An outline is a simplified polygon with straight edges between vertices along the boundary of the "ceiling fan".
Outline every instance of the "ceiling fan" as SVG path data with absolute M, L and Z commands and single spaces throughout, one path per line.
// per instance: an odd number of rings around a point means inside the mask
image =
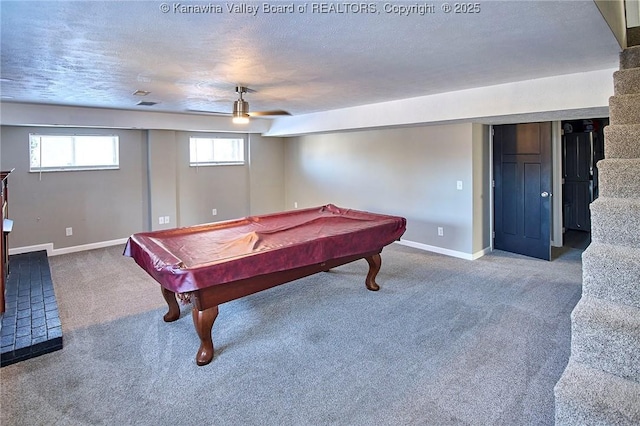
M 249 112 L 249 103 L 243 99 L 243 95 L 246 93 L 254 93 L 257 91 L 243 86 L 239 85 L 235 87 L 239 97 L 233 104 L 232 117 L 234 123 L 239 124 L 245 124 L 249 122 L 249 117 L 258 116 L 279 116 L 292 115 L 288 112 L 283 110 L 273 110 Z M 229 115 L 228 113 L 224 113 L 208 111 L 194 110 L 189 111 L 221 115 Z

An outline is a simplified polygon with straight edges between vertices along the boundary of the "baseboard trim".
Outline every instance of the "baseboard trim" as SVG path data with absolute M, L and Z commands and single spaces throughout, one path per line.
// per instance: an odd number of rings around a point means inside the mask
M 119 239 L 106 241 L 62 248 L 54 249 L 53 243 L 49 243 L 15 248 L 9 249 L 9 255 L 21 254 L 38 251 L 46 250 L 49 257 L 54 256 L 78 252 L 125 244 L 128 238 Z
M 402 239 L 395 242 L 398 244 L 426 251 L 433 252 L 450 256 L 467 260 L 475 260 L 491 252 L 491 247 L 488 247 L 482 250 L 475 253 L 467 253 L 458 251 L 430 245 L 425 244 L 412 241 Z
M 47 244 L 42 244 L 29 246 L 25 246 L 16 248 L 11 248 L 8 250 L 9 255 L 14 255 L 27 253 L 45 250 L 49 256 L 53 248 L 53 243 L 45 243 Z
M 87 244 L 83 245 L 54 249 L 53 243 L 49 243 L 37 245 L 13 248 L 8 251 L 10 255 L 27 253 L 37 251 L 46 250 L 48 256 L 53 256 L 73 253 L 83 251 L 108 247 L 116 245 L 123 245 L 127 242 L 128 238 L 124 238 L 113 240 Z M 395 243 L 402 245 L 426 251 L 433 252 L 450 256 L 467 260 L 475 260 L 491 252 L 490 246 L 472 254 L 430 245 L 402 239 Z

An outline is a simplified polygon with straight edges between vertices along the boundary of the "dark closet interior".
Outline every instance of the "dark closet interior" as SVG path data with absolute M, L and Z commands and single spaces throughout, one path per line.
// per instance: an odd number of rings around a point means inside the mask
M 563 229 L 565 233 L 577 231 L 584 233 L 590 233 L 591 227 L 589 204 L 598 197 L 598 177 L 597 162 L 604 157 L 604 138 L 603 129 L 608 123 L 608 118 L 598 118 L 600 119 L 577 120 L 562 121 L 563 189 Z

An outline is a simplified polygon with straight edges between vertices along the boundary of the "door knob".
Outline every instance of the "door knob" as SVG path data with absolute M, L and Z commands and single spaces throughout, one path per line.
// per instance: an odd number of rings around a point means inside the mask
M 541 197 L 546 198 L 550 196 L 551 195 L 547 192 L 545 191 L 541 193 Z

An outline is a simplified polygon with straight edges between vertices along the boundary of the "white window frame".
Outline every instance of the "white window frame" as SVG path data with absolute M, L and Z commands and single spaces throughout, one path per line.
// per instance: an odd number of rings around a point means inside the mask
M 213 137 L 191 136 L 189 139 L 189 163 L 190 167 L 212 166 L 231 165 L 246 165 L 246 156 L 245 139 L 242 137 Z M 237 144 L 235 148 L 239 151 L 238 157 L 230 160 L 221 159 L 215 157 L 215 152 L 214 148 L 216 141 L 235 141 Z M 201 143 L 207 143 L 211 144 L 208 155 L 204 154 L 204 158 L 198 158 L 198 140 Z M 202 153 L 202 149 L 199 151 Z
M 119 136 L 114 135 L 74 134 L 39 134 L 29 133 L 29 172 L 35 173 L 48 172 L 70 171 L 93 170 L 115 170 L 119 169 Z M 62 162 L 52 165 L 43 166 L 43 149 L 42 144 L 46 142 L 46 138 L 68 138 L 71 145 L 71 161 L 63 164 Z M 109 140 L 114 145 L 111 147 L 110 158 L 104 161 L 100 161 L 87 164 L 78 164 L 78 155 L 82 148 L 81 144 L 90 143 L 88 138 L 99 138 Z M 33 159 L 34 153 L 37 149 L 37 158 Z M 33 147 L 34 142 L 38 147 Z M 37 161 L 34 165 L 34 160 Z

